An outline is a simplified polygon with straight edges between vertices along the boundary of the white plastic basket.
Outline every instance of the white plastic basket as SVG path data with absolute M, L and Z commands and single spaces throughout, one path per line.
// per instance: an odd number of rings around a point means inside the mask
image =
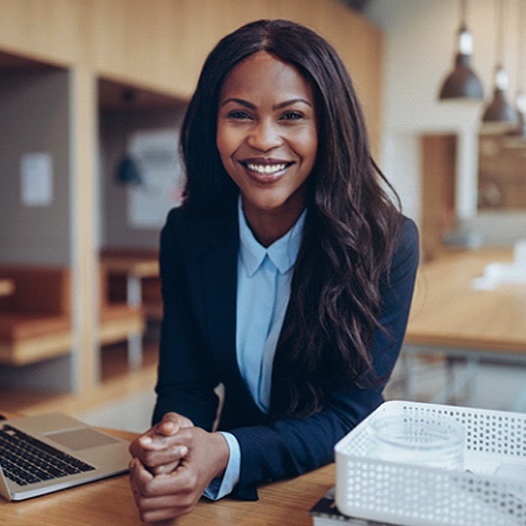
M 346 515 L 407 526 L 526 526 L 526 477 L 517 479 L 515 475 L 495 475 L 496 470 L 504 465 L 512 465 L 516 471 L 526 470 L 526 415 L 515 413 L 443 405 L 396 401 L 383 404 L 335 446 L 336 466 L 336 503 L 339 510 Z M 453 418 L 465 426 L 464 470 L 450 470 L 406 464 L 395 461 L 378 460 L 367 456 L 368 426 L 372 419 L 398 414 L 410 418 L 424 417 Z

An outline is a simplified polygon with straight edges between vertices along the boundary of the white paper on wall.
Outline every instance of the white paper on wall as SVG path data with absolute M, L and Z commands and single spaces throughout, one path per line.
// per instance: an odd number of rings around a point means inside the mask
M 53 177 L 52 158 L 50 154 L 43 152 L 33 152 L 22 155 L 20 163 L 20 177 L 21 201 L 24 206 L 48 206 L 52 203 L 53 197 Z
M 142 184 L 130 186 L 128 190 L 128 221 L 131 226 L 139 228 L 160 228 L 164 225 L 168 211 L 172 208 L 181 204 L 181 197 L 184 186 L 184 178 L 178 150 L 179 133 L 175 130 L 148 130 L 138 131 L 130 135 L 127 151 L 137 164 L 140 172 Z

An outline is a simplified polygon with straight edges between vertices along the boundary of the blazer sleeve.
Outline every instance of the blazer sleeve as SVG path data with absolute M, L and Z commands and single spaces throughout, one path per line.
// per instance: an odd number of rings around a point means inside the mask
M 381 323 L 389 332 L 391 339 L 383 331 L 377 331 L 374 337 L 372 353 L 374 366 L 377 376 L 384 379 L 380 384 L 369 387 L 359 387 L 351 382 L 345 389 L 334 392 L 322 411 L 310 417 L 302 418 L 286 418 L 264 425 L 248 426 L 230 430 L 239 442 L 241 451 L 241 465 L 240 478 L 235 491 L 239 499 L 257 499 L 257 486 L 262 483 L 302 474 L 333 461 L 335 444 L 384 401 L 382 392 L 398 357 L 406 329 L 419 259 L 418 234 L 415 224 L 406 218 L 403 225 L 400 241 L 391 264 L 390 279 L 383 279 L 381 283 L 382 304 Z

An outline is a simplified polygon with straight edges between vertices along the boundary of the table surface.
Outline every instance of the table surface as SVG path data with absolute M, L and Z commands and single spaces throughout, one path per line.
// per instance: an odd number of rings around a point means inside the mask
M 5 296 L 11 294 L 14 290 L 14 282 L 11 280 L 3 278 L 0 277 L 0 296 Z
M 0 498 L 0 525 L 7 519 L 7 523 L 19 526 L 32 526 L 47 525 L 60 526 L 107 525 L 111 524 L 131 526 L 141 524 L 131 492 L 127 475 L 121 475 L 112 478 L 87 484 L 66 490 L 19 502 L 10 502 Z M 246 526 L 291 525 L 300 526 L 313 524 L 308 511 L 334 484 L 335 478 L 334 463 L 324 467 L 294 479 L 274 483 L 260 488 L 258 501 L 239 501 L 227 498 L 217 502 L 210 502 L 203 499 L 189 515 L 180 518 L 175 521 L 163 523 L 184 526 L 242 525 Z M 127 432 L 113 430 L 108 432 L 130 441 L 135 435 Z
M 481 249 L 479 250 L 452 252 L 421 266 L 418 273 L 415 292 L 405 340 L 408 344 L 416 344 L 471 348 L 522 354 L 526 353 L 526 284 L 500 285 L 492 290 L 477 290 L 472 287 L 472 280 L 482 275 L 486 266 L 493 262 L 510 263 L 514 260 L 512 250 L 498 249 Z

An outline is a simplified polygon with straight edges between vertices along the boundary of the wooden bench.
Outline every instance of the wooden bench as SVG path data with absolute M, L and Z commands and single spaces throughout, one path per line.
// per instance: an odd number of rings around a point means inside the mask
M 14 288 L 11 294 L 0 298 L 0 363 L 15 365 L 23 365 L 70 353 L 73 341 L 71 326 L 71 278 L 69 268 L 63 267 L 52 267 L 10 266 L 0 265 L 0 276 L 14 282 Z
M 70 267 L 58 267 L 0 265 L 0 276 L 14 282 L 14 292 L 8 296 L 0 297 L 0 363 L 21 366 L 71 353 L 73 347 L 71 272 Z M 133 308 L 122 302 L 110 302 L 107 287 L 107 277 L 103 268 L 101 269 L 100 314 L 99 342 L 101 346 L 127 340 L 129 363 L 133 366 L 140 365 L 142 356 L 142 337 L 145 327 L 144 316 L 141 307 Z

